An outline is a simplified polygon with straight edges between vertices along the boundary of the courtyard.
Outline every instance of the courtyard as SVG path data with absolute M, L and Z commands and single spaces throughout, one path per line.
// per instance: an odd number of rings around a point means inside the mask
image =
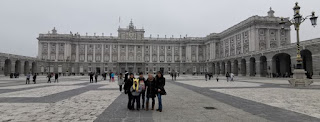
M 311 86 L 306 88 L 293 88 L 288 85 L 288 79 L 282 78 L 270 78 L 236 77 L 234 82 L 226 82 L 225 77 L 219 77 L 219 83 L 214 76 L 211 80 L 205 81 L 204 76 L 180 75 L 176 81 L 172 81 L 170 76 L 166 74 L 166 90 L 168 94 L 163 97 L 163 112 L 139 110 L 141 111 L 130 111 L 126 108 L 127 102 L 127 95 L 119 91 L 117 82 L 102 81 L 100 80 L 96 83 L 89 83 L 89 77 L 85 76 L 61 76 L 58 83 L 46 83 L 46 78 L 43 76 L 39 76 L 37 84 L 25 84 L 25 77 L 21 77 L 16 79 L 12 79 L 5 77 L 0 77 L 0 121 L 10 122 L 21 121 L 34 121 L 38 122 L 49 121 L 91 121 L 101 122 L 112 121 L 116 122 L 121 121 L 131 121 L 136 122 L 143 121 L 148 122 L 179 121 L 183 122 L 190 121 L 238 121 L 253 122 L 262 121 L 288 121 L 292 122 L 313 121 L 320 121 L 320 80 L 314 79 L 315 83 Z

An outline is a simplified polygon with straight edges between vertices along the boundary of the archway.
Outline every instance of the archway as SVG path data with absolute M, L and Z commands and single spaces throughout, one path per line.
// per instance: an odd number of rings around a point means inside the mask
M 33 74 L 37 73 L 37 66 L 36 62 L 33 62 L 32 65 L 32 74 Z
M 221 74 L 220 63 L 218 61 L 216 64 L 216 73 L 217 75 Z
M 300 53 L 303 60 L 302 64 L 304 69 L 306 69 L 304 70 L 308 72 L 306 73 L 309 73 L 313 74 L 313 68 L 312 59 L 312 55 L 311 51 L 310 51 L 306 49 L 304 51 L 303 49 Z
M 4 75 L 7 76 L 11 74 L 11 60 L 10 59 L 6 59 L 5 62 L 4 71 Z
M 266 56 L 261 56 L 260 59 L 260 73 L 261 77 L 266 77 L 268 73 L 267 70 L 267 60 Z
M 239 72 L 238 64 L 238 60 L 234 60 L 233 64 L 234 63 L 233 69 L 233 73 L 237 76 L 238 76 L 238 70 Z
M 250 76 L 255 76 L 256 74 L 256 61 L 254 57 L 251 57 L 250 60 Z
M 24 66 L 24 74 L 27 75 L 30 71 L 29 66 L 29 62 L 27 61 L 25 61 Z
M 230 73 L 231 73 L 231 61 L 228 61 L 227 64 L 227 72 Z
M 21 71 L 21 61 L 20 60 L 16 60 L 15 65 L 15 73 L 20 73 Z
M 225 62 L 222 62 L 221 65 L 221 74 L 224 75 L 225 73 Z
M 291 71 L 291 59 L 289 54 L 285 53 L 280 53 L 273 56 L 272 61 L 272 67 L 273 77 L 288 77 L 290 76 L 292 72 Z
M 241 61 L 241 70 L 240 68 L 242 76 L 246 76 L 246 61 L 247 60 L 243 59 Z

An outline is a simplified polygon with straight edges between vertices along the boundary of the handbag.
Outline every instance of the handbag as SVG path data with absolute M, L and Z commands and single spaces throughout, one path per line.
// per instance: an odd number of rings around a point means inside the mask
M 167 95 L 166 91 L 164 90 L 166 89 L 162 89 L 160 92 L 161 95 Z

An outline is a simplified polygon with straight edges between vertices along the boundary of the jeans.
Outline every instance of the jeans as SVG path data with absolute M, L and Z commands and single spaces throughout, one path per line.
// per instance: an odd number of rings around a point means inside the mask
M 119 89 L 121 93 L 122 90 L 122 85 L 119 85 Z
M 159 93 L 157 94 L 158 98 L 158 102 L 159 106 L 158 109 L 161 110 L 162 110 L 162 103 L 161 94 Z
M 128 109 L 132 109 L 133 105 L 132 107 L 132 101 L 133 97 L 130 92 L 129 94 L 128 92 L 128 103 L 127 107 Z
M 132 105 L 133 110 L 134 108 L 134 104 L 136 101 L 136 109 L 139 110 L 140 108 L 140 95 L 138 96 L 133 96 Z
M 140 95 L 142 99 L 142 108 L 144 108 L 145 98 L 145 92 L 146 94 L 145 90 L 142 90 L 141 94 Z

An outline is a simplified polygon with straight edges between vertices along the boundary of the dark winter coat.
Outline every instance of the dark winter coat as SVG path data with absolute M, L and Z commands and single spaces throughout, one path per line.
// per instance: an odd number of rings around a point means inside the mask
M 159 90 L 164 91 L 165 82 L 165 78 L 163 76 L 161 77 L 156 76 L 155 82 L 156 81 L 155 83 L 156 87 L 156 89 L 161 89 Z
M 147 79 L 145 83 L 146 85 L 146 89 L 148 99 L 149 98 L 154 98 L 157 92 L 156 85 L 154 77 L 153 80 L 151 80 Z
M 129 79 L 125 81 L 125 83 L 124 87 L 125 93 L 130 93 L 131 94 L 130 90 L 133 84 L 133 78 L 129 78 Z

